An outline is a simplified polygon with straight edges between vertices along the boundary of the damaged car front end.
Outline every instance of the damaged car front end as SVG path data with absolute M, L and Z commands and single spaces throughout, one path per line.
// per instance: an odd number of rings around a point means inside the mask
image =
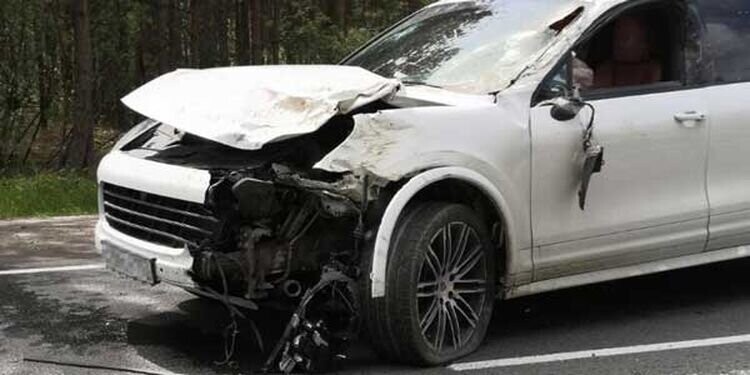
M 316 87 L 317 98 L 307 94 L 290 95 L 271 90 L 257 78 L 266 75 L 263 68 L 250 68 L 244 78 L 258 86 L 244 97 L 260 95 L 268 98 L 253 110 L 273 114 L 251 124 L 245 115 L 233 130 L 231 116 L 215 119 L 216 128 L 222 133 L 188 132 L 171 126 L 160 120 L 148 120 L 131 131 L 102 162 L 99 168 L 101 211 L 97 242 L 110 268 L 131 277 L 154 284 L 164 281 L 195 293 L 237 307 L 257 309 L 267 305 L 295 307 L 303 300 L 303 305 L 318 304 L 315 315 L 327 310 L 332 319 L 298 317 L 298 323 L 319 334 L 324 331 L 333 336 L 345 334 L 356 319 L 358 295 L 351 282 L 359 276 L 359 263 L 366 236 L 373 236 L 372 212 L 381 192 L 378 179 L 369 176 L 330 172 L 312 167 L 342 142 L 353 131 L 353 114 L 394 108 L 379 99 L 395 94 L 399 84 L 355 68 L 335 69 L 338 75 L 348 73 L 366 78 L 376 77 L 371 89 L 357 89 L 356 94 L 330 87 Z M 178 72 L 135 91 L 123 101 L 140 113 L 180 124 L 182 129 L 191 129 L 183 119 L 170 117 L 181 112 L 163 105 L 155 109 L 169 114 L 155 113 L 148 107 L 172 85 L 180 86 L 183 93 L 192 82 L 197 90 L 223 85 L 216 80 L 216 72 Z M 319 291 L 335 287 L 340 296 L 339 305 L 315 301 L 315 287 Z M 329 67 L 308 68 L 294 72 L 317 70 L 317 76 L 335 71 Z M 298 363 L 281 358 L 281 347 L 275 354 L 288 370 Z M 319 94 L 327 89 L 330 97 L 321 100 Z M 180 106 L 187 102 L 186 98 L 173 103 Z M 295 132 L 309 133 L 294 137 Z

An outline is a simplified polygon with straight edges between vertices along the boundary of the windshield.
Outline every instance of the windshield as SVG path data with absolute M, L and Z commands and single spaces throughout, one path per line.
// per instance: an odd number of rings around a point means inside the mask
M 424 84 L 472 94 L 484 94 L 502 89 L 508 86 L 538 52 L 545 48 L 561 29 L 552 25 L 572 14 L 580 14 L 580 0 L 506 0 L 482 1 L 478 0 L 440 4 L 422 10 L 348 59 L 345 64 L 360 66 L 382 76 L 399 79 L 406 84 Z

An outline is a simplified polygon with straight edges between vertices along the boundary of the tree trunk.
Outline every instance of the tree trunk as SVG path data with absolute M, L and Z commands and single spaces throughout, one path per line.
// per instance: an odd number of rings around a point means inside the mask
M 203 32 L 202 23 L 202 10 L 200 5 L 203 0 L 191 0 L 189 3 L 189 41 L 190 39 L 189 48 L 190 51 L 189 56 L 189 65 L 193 67 L 200 67 L 201 63 L 201 33 Z
M 126 59 L 127 53 L 115 62 L 117 72 L 115 78 L 117 81 L 115 86 L 117 91 L 115 95 L 118 99 L 126 95 L 130 88 L 129 86 L 134 80 L 129 68 L 133 65 L 132 59 Z M 128 21 L 125 17 L 120 17 L 117 21 L 117 47 L 118 51 L 132 51 L 132 46 L 129 39 L 130 29 Z M 129 119 L 130 114 L 124 105 L 116 105 L 114 112 L 116 129 L 123 131 L 128 129 L 131 125 Z M 115 2 L 115 11 L 122 15 L 126 10 L 121 2 Z M 119 100 L 115 103 L 119 103 Z
M 73 127 L 61 160 L 61 167 L 81 168 L 92 167 L 95 159 L 93 137 L 94 126 L 93 105 L 93 69 L 92 46 L 90 31 L 89 5 L 87 0 L 72 0 L 72 16 L 74 28 L 74 38 L 76 62 Z
M 335 6 L 336 22 L 343 30 L 345 33 L 348 29 L 348 2 L 351 0 L 336 0 Z
M 148 41 L 148 32 L 143 28 L 147 27 L 144 25 L 140 25 L 140 29 L 138 33 L 138 38 L 136 42 L 135 49 L 135 67 L 136 81 L 139 85 L 144 84 L 147 80 L 146 54 Z
M 212 62 L 211 66 L 227 66 L 229 63 L 228 35 L 227 21 L 228 17 L 227 11 L 228 5 L 226 0 L 214 0 L 212 3 L 213 19 L 212 26 L 212 31 L 214 42 L 214 49 Z
M 277 1 L 273 1 L 271 7 L 272 24 L 270 32 L 271 40 L 271 50 L 272 64 L 277 65 L 280 61 L 280 14 L 279 5 Z
M 180 0 L 169 0 L 168 3 L 169 8 L 167 26 L 168 30 L 169 58 L 169 70 L 173 70 L 179 67 L 183 64 L 183 55 L 184 57 L 181 33 L 181 26 L 178 4 Z
M 172 64 L 171 59 L 171 47 L 169 37 L 169 21 L 171 9 L 171 0 L 155 0 L 155 15 L 154 19 L 156 24 L 155 30 L 157 34 L 152 36 L 156 41 L 157 50 L 154 52 L 157 54 L 158 68 L 158 73 L 161 74 L 168 72 L 171 68 Z
M 48 119 L 48 115 L 50 104 L 50 83 L 51 81 L 49 65 L 49 59 L 47 54 L 48 48 L 47 37 L 48 23 L 46 22 L 49 9 L 46 5 L 46 1 L 40 1 L 39 6 L 39 23 L 40 29 L 37 34 L 37 46 L 38 50 L 37 55 L 38 77 L 39 125 L 43 128 L 47 128 Z
M 249 0 L 236 0 L 235 7 L 236 5 L 235 22 L 236 24 L 235 31 L 236 51 L 237 61 L 239 65 L 247 65 L 251 64 L 252 58 L 250 48 L 250 43 L 251 31 L 249 21 Z
M 263 52 L 264 48 L 263 41 L 263 29 L 261 12 L 262 12 L 262 0 L 246 0 L 250 2 L 249 8 L 250 16 L 249 15 L 251 34 L 251 38 L 252 64 L 257 65 L 261 65 L 264 63 L 263 58 Z
M 39 1 L 39 30 L 37 34 L 37 47 L 38 91 L 38 106 L 39 116 L 37 125 L 27 145 L 26 150 L 20 164 L 25 164 L 28 159 L 37 137 L 39 133 L 40 129 L 46 129 L 48 125 L 48 117 L 51 100 L 51 70 L 49 64 L 47 34 L 49 27 L 47 20 L 47 16 L 49 13 L 49 8 L 46 1 Z

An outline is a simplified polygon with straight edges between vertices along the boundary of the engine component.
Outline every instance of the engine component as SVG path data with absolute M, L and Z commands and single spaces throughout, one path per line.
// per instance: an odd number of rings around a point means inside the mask
M 358 296 L 354 279 L 346 274 L 352 272 L 341 263 L 333 262 L 325 267 L 318 283 L 306 291 L 301 301 L 286 327 L 282 336 L 269 356 L 263 368 L 263 372 L 278 371 L 288 374 L 297 369 L 308 371 L 330 371 L 341 360 L 347 358 L 346 353 L 349 344 L 358 330 L 359 320 L 359 309 Z
M 299 297 L 302 293 L 303 288 L 300 282 L 296 280 L 288 280 L 283 283 L 282 288 L 284 295 L 290 298 L 295 298 Z
M 285 244 L 272 240 L 261 242 L 262 239 L 271 235 L 271 231 L 266 228 L 243 228 L 241 236 L 240 247 L 243 251 L 246 271 L 246 287 L 245 298 L 250 299 L 266 297 L 266 291 L 274 287 L 266 281 L 266 276 L 272 264 L 277 252 L 284 248 Z
M 276 190 L 271 182 L 258 180 L 253 178 L 243 178 L 232 186 L 232 191 L 237 198 L 240 214 L 245 218 L 252 220 L 267 218 L 275 214 L 279 209 L 279 205 L 276 198 Z

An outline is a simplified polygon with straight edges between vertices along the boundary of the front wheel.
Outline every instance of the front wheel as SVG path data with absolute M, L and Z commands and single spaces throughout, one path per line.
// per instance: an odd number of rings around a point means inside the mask
M 425 203 L 415 208 L 413 212 L 406 215 L 400 225 L 393 243 L 387 269 L 386 302 L 386 316 L 394 344 L 398 347 L 394 351 L 402 362 L 424 365 L 437 365 L 453 361 L 476 350 L 483 340 L 491 318 L 495 294 L 495 272 L 494 251 L 485 225 L 473 210 L 466 206 L 447 203 Z

